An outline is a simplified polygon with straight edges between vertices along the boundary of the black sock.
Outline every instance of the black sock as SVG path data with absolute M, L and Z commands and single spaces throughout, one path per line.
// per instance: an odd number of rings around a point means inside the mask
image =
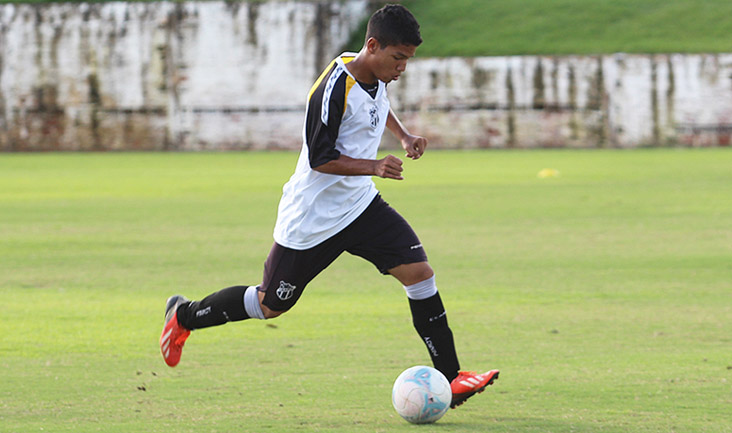
M 177 311 L 177 317 L 180 325 L 190 330 L 203 328 L 220 325 L 232 321 L 238 321 L 250 318 L 245 310 L 243 297 L 248 286 L 233 286 L 211 294 L 200 301 L 194 301 L 187 304 L 182 304 Z
M 458 374 L 459 366 L 452 333 L 448 325 L 446 314 L 439 292 L 431 297 L 423 300 L 417 300 L 409 299 L 410 309 L 412 314 L 414 327 L 426 345 L 435 368 L 444 374 L 450 383 Z

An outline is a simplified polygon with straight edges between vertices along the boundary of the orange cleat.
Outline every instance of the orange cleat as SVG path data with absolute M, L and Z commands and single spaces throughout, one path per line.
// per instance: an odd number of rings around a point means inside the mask
M 492 385 L 499 375 L 499 370 L 492 370 L 482 374 L 477 374 L 474 372 L 468 372 L 460 371 L 457 377 L 451 381 L 452 397 L 451 408 L 455 408 L 463 403 L 474 394 L 483 392 L 487 386 Z
M 175 295 L 167 299 L 164 327 L 160 339 L 160 344 L 161 352 L 166 363 L 169 367 L 174 367 L 179 363 L 183 346 L 191 331 L 179 325 L 177 318 L 177 309 L 182 304 L 190 301 L 184 297 L 179 295 Z

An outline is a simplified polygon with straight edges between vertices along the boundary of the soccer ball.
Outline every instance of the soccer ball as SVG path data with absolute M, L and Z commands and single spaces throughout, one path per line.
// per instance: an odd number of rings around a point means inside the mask
M 395 381 L 392 392 L 392 403 L 397 413 L 408 422 L 417 424 L 432 423 L 438 420 L 446 413 L 450 406 L 452 398 L 452 393 L 450 384 L 444 375 L 436 369 L 425 366 L 414 366 L 402 372 Z

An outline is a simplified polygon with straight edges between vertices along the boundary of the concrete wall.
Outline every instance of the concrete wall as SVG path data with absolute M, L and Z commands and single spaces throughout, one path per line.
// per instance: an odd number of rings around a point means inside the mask
M 429 59 L 415 60 L 391 94 L 394 105 L 407 112 L 403 120 L 445 147 L 626 147 L 668 145 L 708 146 L 729 145 L 732 132 L 732 54 L 706 55 L 632 55 L 617 54 L 591 57 L 509 57 Z
M 264 3 L 191 2 L 183 3 L 80 3 L 0 5 L 0 150 L 169 149 L 232 149 L 294 147 L 300 142 L 302 113 L 308 89 L 323 67 L 338 51 L 369 11 L 366 0 L 343 1 L 272 1 Z
M 231 149 L 300 148 L 305 97 L 310 86 L 326 63 L 340 51 L 351 32 L 370 12 L 368 0 L 335 1 L 271 1 L 263 3 L 191 2 L 0 5 L 0 150 Z M 434 147 L 627 147 L 674 144 L 696 146 L 729 145 L 732 128 L 732 54 L 708 55 L 614 55 L 591 57 L 551 57 L 415 58 L 399 81 L 388 86 L 391 100 L 409 128 L 429 137 Z M 397 145 L 387 134 L 386 146 Z

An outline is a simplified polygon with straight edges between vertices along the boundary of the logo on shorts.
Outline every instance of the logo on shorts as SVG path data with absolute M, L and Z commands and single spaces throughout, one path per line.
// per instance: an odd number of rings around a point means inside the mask
M 296 286 L 290 284 L 280 280 L 280 285 L 276 292 L 277 296 L 284 301 L 289 299 L 293 296 Z

